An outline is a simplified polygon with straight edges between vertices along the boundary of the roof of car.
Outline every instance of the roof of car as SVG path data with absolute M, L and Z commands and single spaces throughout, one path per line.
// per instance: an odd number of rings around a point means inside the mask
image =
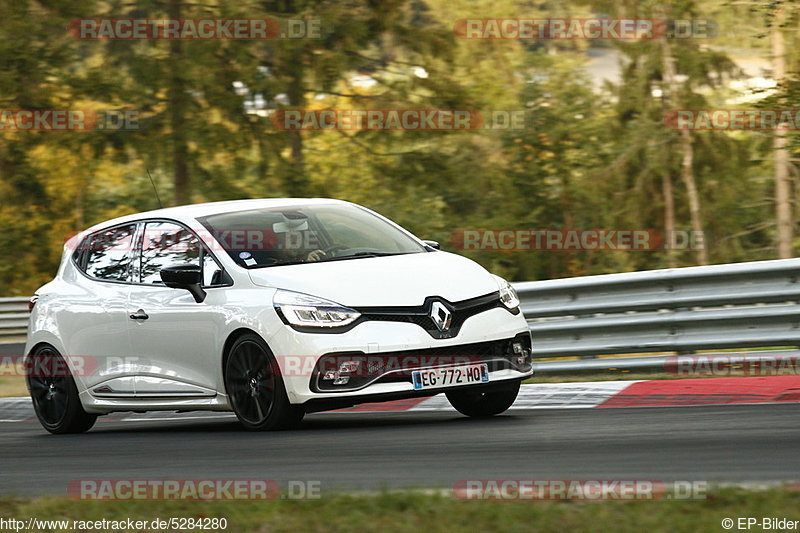
M 319 204 L 342 203 L 348 203 L 341 200 L 326 198 L 263 198 L 259 199 L 236 200 L 185 205 L 165 208 L 123 216 L 108 220 L 95 225 L 81 233 L 91 232 L 106 227 L 115 226 L 126 222 L 152 218 L 166 218 L 180 220 L 194 219 L 221 213 L 233 212 L 254 209 L 272 207 L 295 207 Z

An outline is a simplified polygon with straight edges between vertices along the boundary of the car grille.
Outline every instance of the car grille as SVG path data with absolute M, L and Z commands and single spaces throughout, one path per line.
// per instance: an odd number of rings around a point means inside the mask
M 430 297 L 426 299 L 424 304 L 420 306 L 391 307 L 364 307 L 356 309 L 363 315 L 360 320 L 402 322 L 415 324 L 423 329 L 434 338 L 439 339 L 452 338 L 456 336 L 467 319 L 480 313 L 502 306 L 498 292 L 454 303 L 435 297 Z M 440 302 L 451 312 L 452 321 L 448 329 L 440 330 L 435 324 L 431 316 L 433 302 Z

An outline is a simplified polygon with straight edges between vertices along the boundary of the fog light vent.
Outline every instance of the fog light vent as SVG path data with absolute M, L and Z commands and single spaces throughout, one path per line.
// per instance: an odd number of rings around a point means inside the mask
M 333 385 L 344 385 L 348 383 L 350 378 L 349 376 L 341 376 L 341 375 L 335 378 L 333 382 Z
M 531 353 L 522 343 L 518 342 L 514 342 L 512 345 L 512 349 L 516 357 L 516 361 L 518 365 L 524 365 L 528 363 L 528 360 Z
M 343 361 L 339 367 L 339 371 L 340 375 L 343 374 L 356 373 L 360 365 L 360 361 Z

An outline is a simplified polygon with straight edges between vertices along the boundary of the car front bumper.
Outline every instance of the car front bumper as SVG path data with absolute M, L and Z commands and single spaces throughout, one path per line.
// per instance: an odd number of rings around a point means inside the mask
M 306 333 L 296 331 L 287 326 L 279 329 L 268 341 L 281 369 L 289 400 L 294 404 L 309 404 L 309 410 L 319 410 L 313 406 L 345 406 L 370 401 L 390 400 L 396 398 L 434 395 L 455 387 L 445 387 L 437 389 L 416 390 L 411 381 L 411 372 L 420 369 L 478 363 L 488 364 L 488 383 L 456 387 L 490 387 L 505 382 L 524 379 L 532 375 L 530 348 L 531 342 L 527 323 L 520 313 L 514 315 L 502 308 L 495 308 L 475 315 L 467 319 L 456 336 L 448 339 L 434 339 L 422 328 L 412 323 L 368 321 L 342 333 Z M 323 380 L 326 370 L 337 371 L 339 363 L 362 361 L 361 369 L 350 373 L 351 381 L 340 386 L 332 385 L 332 380 Z M 525 353 L 514 353 L 511 345 L 525 338 Z M 366 366 L 382 362 L 386 365 L 375 373 Z

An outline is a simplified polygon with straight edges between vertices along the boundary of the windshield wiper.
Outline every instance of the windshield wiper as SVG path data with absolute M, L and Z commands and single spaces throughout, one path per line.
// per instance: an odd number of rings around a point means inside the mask
M 306 264 L 308 261 L 288 261 L 284 262 L 278 262 L 266 264 L 258 264 L 250 266 L 246 266 L 245 268 L 252 269 L 273 267 L 280 266 L 296 265 L 301 264 Z
M 317 262 L 322 262 L 335 261 L 349 259 L 353 259 L 373 257 L 380 257 L 400 255 L 406 255 L 410 253 L 418 253 L 416 252 L 369 252 L 364 251 L 344 256 L 334 257 L 326 259 L 322 259 Z
M 316 261 L 317 263 L 337 261 L 349 259 L 356 259 L 372 257 L 378 257 L 379 255 L 378 253 L 368 252 L 360 252 L 350 255 L 344 256 L 325 258 Z
M 248 268 L 259 268 L 307 264 L 311 264 L 329 262 L 353 259 L 357 259 L 375 257 L 393 256 L 398 255 L 405 255 L 420 252 L 366 252 L 362 251 L 347 256 L 333 257 L 321 259 L 317 261 L 294 261 L 280 262 L 263 265 L 254 265 Z

